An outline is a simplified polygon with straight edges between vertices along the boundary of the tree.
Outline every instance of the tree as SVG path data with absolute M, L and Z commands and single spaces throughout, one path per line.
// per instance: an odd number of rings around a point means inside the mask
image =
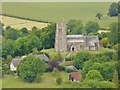
M 20 62 L 18 66 L 17 71 L 18 76 L 19 76 L 24 80 L 29 82 L 33 82 L 36 78 L 36 77 L 40 76 L 45 72 L 46 66 L 45 61 L 44 60 L 34 56 L 35 55 L 30 54 Z
M 103 79 L 103 78 L 99 71 L 97 70 L 91 70 L 86 74 L 86 78 L 84 79 L 89 80 L 95 80 L 102 81 Z
M 15 29 L 12 28 L 8 29 L 6 32 L 5 30 L 5 35 L 3 36 L 7 39 L 15 40 L 19 37 L 18 33 Z
M 97 13 L 96 16 L 99 20 L 104 16 L 100 13 Z
M 76 53 L 76 54 L 73 58 L 74 62 L 74 66 L 78 69 L 82 69 L 83 67 L 84 62 L 88 61 L 91 57 L 90 53 L 84 52 L 85 51 L 81 52 Z
M 88 22 L 85 26 L 85 30 L 87 33 L 88 34 L 92 33 L 95 34 L 97 33 L 100 28 L 99 24 L 96 22 L 90 22 L 92 21 Z
M 107 47 L 109 43 L 109 39 L 107 38 L 103 38 L 103 47 Z
M 108 15 L 111 16 L 118 16 L 118 10 L 119 12 L 118 8 L 118 4 L 116 3 L 112 3 L 109 8 L 109 10 Z
M 53 61 L 62 61 L 63 60 L 62 56 L 60 52 L 58 52 L 50 59 Z
M 68 34 L 82 34 L 83 32 L 83 25 L 81 21 L 79 20 L 75 20 L 74 19 L 70 20 L 67 24 Z
M 110 27 L 110 34 L 109 32 L 108 37 L 111 43 L 115 44 L 120 43 L 120 40 L 118 38 L 120 35 L 120 31 L 118 27 L 119 25 L 120 27 L 120 23 L 116 22 L 115 22 L 111 24 Z
M 116 63 L 115 67 L 118 73 L 118 77 L 120 81 L 120 61 L 119 59 L 118 63 Z
M 119 84 L 118 74 L 116 70 L 115 70 L 113 74 L 112 82 L 116 85 L 117 89 Z
M 7 40 L 3 40 L 2 45 L 2 57 L 6 58 L 7 55 L 12 55 L 13 57 L 14 51 L 14 41 L 13 41 L 9 39 Z
M 59 84 L 63 83 L 62 82 L 62 78 L 60 77 L 56 79 L 56 83 Z
M 21 28 L 18 33 L 19 33 L 19 35 L 20 37 L 27 36 L 29 33 L 27 29 L 25 28 Z

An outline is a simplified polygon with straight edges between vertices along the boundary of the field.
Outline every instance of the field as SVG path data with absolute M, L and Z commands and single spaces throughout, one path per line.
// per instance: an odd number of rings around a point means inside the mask
M 21 19 L 10 17 L 4 16 L 0 17 L 2 18 L 1 22 L 2 21 L 3 24 L 4 22 L 4 28 L 8 26 L 12 26 L 11 27 L 16 29 L 20 29 L 24 27 L 30 30 L 35 26 L 36 27 L 40 29 L 45 28 L 43 27 L 47 27 L 48 23 L 45 23 L 32 21 Z
M 58 84 L 57 86 L 56 79 L 59 75 L 62 77 L 63 81 L 64 82 L 68 81 L 68 73 L 63 72 L 59 72 L 55 73 L 57 72 L 53 72 L 51 73 L 44 73 L 43 78 L 43 79 L 40 83 L 32 82 L 34 83 L 29 83 L 25 82 L 18 77 L 12 76 L 7 76 L 3 77 L 2 83 L 2 87 L 5 88 L 58 88 L 62 85 L 59 86 Z
M 48 3 L 42 2 L 44 3 L 37 2 L 27 3 L 23 2 L 19 3 L 15 2 L 14 3 L 10 2 L 6 3 L 4 1 L 2 9 L 4 14 L 6 14 L 18 16 L 29 18 L 40 20 L 44 21 L 57 22 L 63 19 L 67 22 L 71 19 L 75 19 L 80 20 L 83 22 L 84 26 L 87 22 L 92 21 L 98 22 L 101 28 L 109 28 L 109 25 L 113 22 L 117 22 L 118 20 L 118 18 L 116 17 L 108 17 L 107 15 L 109 7 L 111 3 L 112 2 L 93 2 L 83 3 L 85 2 L 77 3 L 58 3 L 56 2 L 52 3 L 46 2 Z M 99 13 L 103 14 L 103 18 L 100 20 L 96 19 L 96 17 L 95 17 L 97 13 Z

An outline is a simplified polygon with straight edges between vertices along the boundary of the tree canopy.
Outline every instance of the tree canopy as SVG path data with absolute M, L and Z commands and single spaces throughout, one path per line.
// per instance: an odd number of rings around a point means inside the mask
M 20 62 L 17 69 L 17 74 L 24 80 L 29 82 L 33 82 L 36 78 L 36 77 L 41 76 L 44 71 L 45 73 L 46 65 L 44 60 L 34 56 L 34 55 L 31 54 L 26 57 L 21 61 Z

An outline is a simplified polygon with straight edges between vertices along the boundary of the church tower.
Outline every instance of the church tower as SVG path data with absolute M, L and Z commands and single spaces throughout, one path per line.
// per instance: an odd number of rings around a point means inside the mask
M 65 22 L 63 21 L 61 22 L 60 22 L 56 24 L 56 28 L 55 41 L 55 50 L 58 51 L 67 51 L 67 43 L 66 30 L 67 27 Z

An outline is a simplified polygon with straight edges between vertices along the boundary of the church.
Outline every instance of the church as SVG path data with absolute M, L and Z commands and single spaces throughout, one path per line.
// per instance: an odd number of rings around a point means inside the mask
M 69 35 L 65 34 L 67 33 L 67 26 L 65 22 L 63 21 L 56 24 L 55 42 L 55 50 L 58 51 L 74 51 L 89 50 L 98 50 L 100 48 L 98 36 L 97 35 L 91 36 L 86 36 L 82 34 L 80 35 Z

